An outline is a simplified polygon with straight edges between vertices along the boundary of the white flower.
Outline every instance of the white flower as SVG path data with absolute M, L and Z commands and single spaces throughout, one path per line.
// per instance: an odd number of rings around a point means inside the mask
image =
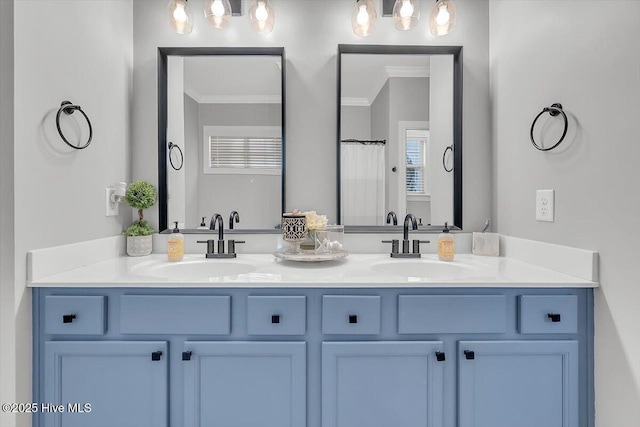
M 319 215 L 314 211 L 308 211 L 304 213 L 306 217 L 307 229 L 310 230 L 315 230 L 324 228 L 327 224 L 328 220 L 326 215 Z

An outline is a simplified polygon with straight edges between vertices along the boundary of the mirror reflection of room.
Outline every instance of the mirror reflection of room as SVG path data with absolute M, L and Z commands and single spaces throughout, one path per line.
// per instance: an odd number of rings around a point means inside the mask
M 272 229 L 278 225 L 281 213 L 282 171 L 281 56 L 205 55 L 199 56 L 168 56 L 167 91 L 168 111 L 167 141 L 179 147 L 168 152 L 167 160 L 168 202 L 168 222 L 178 221 L 181 229 L 209 228 L 214 213 L 220 213 L 226 221 L 232 211 L 238 211 L 240 220 L 234 228 L 253 229 Z M 183 156 L 183 168 L 178 168 L 181 162 Z
M 341 59 L 341 139 L 340 143 L 341 173 L 341 223 L 347 225 L 385 225 L 388 212 L 393 211 L 400 220 L 408 213 L 412 213 L 423 226 L 453 223 L 453 159 L 451 147 L 453 143 L 453 55 L 365 54 L 353 54 L 343 53 Z

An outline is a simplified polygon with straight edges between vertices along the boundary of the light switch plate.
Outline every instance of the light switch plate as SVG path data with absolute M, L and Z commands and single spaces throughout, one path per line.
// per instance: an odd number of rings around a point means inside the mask
M 555 190 L 537 190 L 536 195 L 536 220 L 544 222 L 554 222 L 554 196 Z

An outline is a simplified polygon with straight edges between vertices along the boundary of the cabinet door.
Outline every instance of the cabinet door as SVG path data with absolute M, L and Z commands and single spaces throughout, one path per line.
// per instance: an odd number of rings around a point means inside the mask
M 195 342 L 185 342 L 184 367 L 184 427 L 304 427 L 306 423 L 306 342 Z
M 94 342 L 78 342 L 50 341 L 45 343 L 44 398 L 43 402 L 50 406 L 40 408 L 45 427 L 102 427 L 107 426 L 130 427 L 158 427 L 167 426 L 167 342 Z
M 438 427 L 442 426 L 443 400 L 443 362 L 436 361 L 436 352 L 442 352 L 442 342 L 323 342 L 322 347 L 322 427 L 388 427 L 392 426 L 413 427 Z
M 578 427 L 578 341 L 507 341 L 503 342 L 479 341 L 460 341 L 459 346 L 459 427 Z

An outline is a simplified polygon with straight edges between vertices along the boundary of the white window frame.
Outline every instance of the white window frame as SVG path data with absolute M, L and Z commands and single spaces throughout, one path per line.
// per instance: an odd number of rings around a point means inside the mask
M 397 191 L 398 197 L 398 206 L 396 212 L 404 216 L 406 211 L 407 201 L 430 201 L 430 195 L 412 196 L 407 196 L 406 181 L 406 145 L 407 131 L 412 130 L 429 131 L 430 127 L 429 121 L 398 121 L 398 138 L 396 164 L 398 167 Z M 426 164 L 425 166 L 425 175 L 426 173 Z
M 427 178 L 427 167 L 428 161 L 427 157 L 430 150 L 430 134 L 429 130 L 417 129 L 408 129 L 405 134 L 405 193 L 406 191 L 408 201 L 430 201 L 430 193 Z M 423 140 L 423 157 L 422 161 L 424 192 L 422 193 L 409 192 L 406 186 L 406 142 L 410 139 Z
M 233 138 L 282 138 L 282 131 L 280 126 L 203 126 L 203 174 L 210 174 L 233 175 L 282 175 L 282 166 L 278 169 L 262 169 L 240 168 L 211 168 L 209 163 L 210 161 L 210 146 L 209 142 L 211 137 L 223 136 Z

